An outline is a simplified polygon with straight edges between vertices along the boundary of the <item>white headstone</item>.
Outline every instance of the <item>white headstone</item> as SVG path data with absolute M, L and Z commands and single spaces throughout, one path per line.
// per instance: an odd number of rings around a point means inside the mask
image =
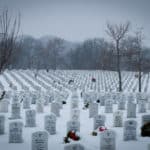
M 36 104 L 37 99 L 39 98 L 37 93 L 36 92 L 32 92 L 31 94 L 30 92 L 31 100 L 31 104 Z
M 95 131 L 98 127 L 105 126 L 105 122 L 106 118 L 104 115 L 96 115 L 98 116 L 94 117 L 94 129 Z
M 100 138 L 100 150 L 116 150 L 116 135 L 114 131 L 110 130 L 105 130 L 105 131 L 101 133 Z
M 51 105 L 51 113 L 54 113 L 58 118 L 60 115 L 60 105 L 56 102 L 52 102 Z
M 31 101 L 30 103 L 30 97 L 27 95 L 26 95 L 23 100 L 23 108 L 26 109 L 30 109 L 30 105 Z
M 43 97 L 44 99 L 44 104 L 45 106 L 48 105 L 50 100 L 49 101 L 50 98 L 48 94 L 49 93 L 44 93 Z
M 25 114 L 26 116 L 26 122 L 25 127 L 36 127 L 36 111 L 34 110 L 27 110 Z
M 64 150 L 85 150 L 84 146 L 78 143 L 76 144 L 69 144 L 64 147 Z
M 58 95 L 55 95 L 55 103 L 56 101 L 59 105 L 59 108 L 62 109 L 63 108 L 62 99 L 60 94 L 56 94 Z
M 100 105 L 103 106 L 105 105 L 105 96 L 103 94 L 100 98 Z
M 12 100 L 12 103 L 19 103 L 19 98 L 17 94 L 18 93 L 15 93 Z
M 0 112 L 5 113 L 9 112 L 8 111 L 8 109 L 9 101 L 7 99 L 4 99 L 0 101 Z
M 113 111 L 113 103 L 111 99 L 106 99 L 105 102 L 105 113 L 112 113 Z
M 11 117 L 8 119 L 20 119 L 21 118 L 20 114 L 21 108 L 19 107 L 21 107 L 20 103 L 12 103 L 11 106 Z
M 127 109 L 127 118 L 136 118 L 136 104 L 132 102 L 128 102 Z
M 9 125 L 9 143 L 22 143 L 23 141 L 22 135 L 23 133 L 23 123 L 21 122 L 11 122 Z
M 146 101 L 144 100 L 139 100 L 138 105 L 138 112 L 141 113 L 146 113 Z
M 122 127 L 123 125 L 123 113 L 119 111 L 118 111 L 114 113 L 113 118 L 114 123 L 114 127 Z
M 43 113 L 44 111 L 44 105 L 42 100 L 40 99 L 38 99 L 36 103 L 36 109 L 37 113 Z M 40 96 L 40 98 L 41 98 L 41 97 Z
M 126 104 L 125 100 L 121 99 L 118 103 L 118 110 L 125 110 L 125 104 Z
M 56 116 L 53 114 L 49 115 L 46 115 L 45 118 L 45 125 L 44 123 L 45 127 L 45 130 L 51 135 L 57 134 L 56 133 Z
M 98 114 L 98 104 L 96 103 L 90 103 L 89 108 L 89 118 L 93 118 L 97 116 Z
M 136 132 L 137 126 L 137 122 L 134 120 L 127 120 L 126 122 L 125 120 L 124 127 L 124 141 L 135 140 L 137 139 L 137 132 L 136 134 L 137 130 Z
M 145 124 L 150 122 L 150 115 L 146 114 L 148 115 L 143 115 L 142 118 L 142 126 Z
M 71 120 L 78 121 L 80 121 L 80 110 L 78 109 L 72 109 L 71 112 Z
M 75 109 L 79 107 L 79 104 L 78 99 L 72 99 L 71 102 L 71 109 Z
M 38 132 L 34 132 L 32 135 L 32 150 L 48 150 L 48 133 L 45 131 L 36 131 Z
M 70 131 L 79 131 L 80 133 L 80 122 L 78 121 L 68 121 L 67 124 L 67 133 Z
M 0 115 L 0 135 L 4 134 L 5 130 L 5 116 L 4 115 Z

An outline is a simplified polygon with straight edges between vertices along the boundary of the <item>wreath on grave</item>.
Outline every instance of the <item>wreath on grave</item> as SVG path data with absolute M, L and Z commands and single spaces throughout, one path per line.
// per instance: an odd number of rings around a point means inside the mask
M 6 93 L 7 92 L 3 91 L 0 97 L 0 101 L 3 100 L 4 97 Z
M 144 137 L 150 137 L 150 122 L 149 122 L 145 124 L 144 124 L 141 129 L 141 136 Z
M 100 132 L 105 132 L 103 131 L 107 130 L 107 128 L 103 126 L 100 126 L 100 128 L 99 126 L 97 130 L 99 131 L 94 131 L 90 134 L 93 136 L 97 136 L 97 133 Z
M 75 131 L 70 131 L 68 132 L 66 137 L 64 137 L 64 143 L 70 143 L 70 140 L 77 141 L 81 140 L 80 139 L 80 138 L 79 134 Z
M 88 103 L 84 104 L 83 110 L 84 109 L 88 109 L 89 107 L 89 103 Z
M 92 82 L 96 82 L 96 79 L 94 78 L 92 78 Z

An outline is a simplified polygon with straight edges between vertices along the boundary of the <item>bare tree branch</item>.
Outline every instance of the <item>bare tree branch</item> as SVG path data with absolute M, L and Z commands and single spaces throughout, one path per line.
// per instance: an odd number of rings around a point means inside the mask
M 119 91 L 122 91 L 122 80 L 120 66 L 120 61 L 121 63 L 120 58 L 121 60 L 120 55 L 120 42 L 125 36 L 129 30 L 130 23 L 128 22 L 124 24 L 118 24 L 120 25 L 107 23 L 107 28 L 106 32 L 112 39 L 114 41 L 117 53 L 117 68 L 119 80 Z
M 12 54 L 15 49 L 15 45 L 18 35 L 20 27 L 20 13 L 14 20 L 9 14 L 8 9 L 4 10 L 3 10 L 1 15 L 0 16 L 0 73 L 6 68 L 10 60 Z

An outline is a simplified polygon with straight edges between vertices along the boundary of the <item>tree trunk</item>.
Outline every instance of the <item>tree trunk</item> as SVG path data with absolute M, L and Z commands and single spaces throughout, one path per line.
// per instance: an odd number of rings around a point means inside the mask
M 141 84 L 142 80 L 141 82 L 142 77 L 142 73 L 141 64 L 141 58 L 139 58 L 139 68 L 138 66 L 139 70 L 139 78 L 138 76 L 139 82 L 139 92 L 141 92 L 142 86 L 142 82 Z M 141 57 L 140 55 L 139 57 Z
M 119 45 L 119 41 L 116 42 L 117 56 L 117 69 L 119 80 L 119 92 L 123 91 L 122 90 L 122 80 L 120 66 L 120 52 Z
M 139 71 L 139 92 L 141 92 L 141 80 L 142 74 L 141 76 L 141 71 Z
M 53 50 L 54 56 L 54 71 L 56 71 L 57 67 L 57 61 L 56 50 Z

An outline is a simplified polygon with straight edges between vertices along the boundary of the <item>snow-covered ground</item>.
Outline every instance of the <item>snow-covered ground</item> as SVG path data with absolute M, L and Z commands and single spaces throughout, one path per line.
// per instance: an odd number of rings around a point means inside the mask
M 22 87 L 25 86 L 29 88 L 29 90 L 35 90 L 35 86 L 41 87 L 41 90 L 45 91 L 49 89 L 46 88 L 51 88 L 53 90 L 57 90 L 60 92 L 68 92 L 69 96 L 66 100 L 68 104 L 63 105 L 63 109 L 61 109 L 60 117 L 57 118 L 56 127 L 57 132 L 56 135 L 49 135 L 48 144 L 50 150 L 62 150 L 66 144 L 63 143 L 63 139 L 66 135 L 66 131 L 67 129 L 66 125 L 70 118 L 71 89 L 72 86 L 76 86 L 78 89 L 79 102 L 80 116 L 80 132 L 81 140 L 78 142 L 70 142 L 73 143 L 80 143 L 84 145 L 86 150 L 100 150 L 100 136 L 92 136 L 91 133 L 93 130 L 93 119 L 89 117 L 89 113 L 88 109 L 83 109 L 83 100 L 80 96 L 81 88 L 85 91 L 92 90 L 98 92 L 102 91 L 103 92 L 115 92 L 117 84 L 117 75 L 115 72 L 105 71 L 69 71 L 47 72 L 42 70 L 38 74 L 37 78 L 34 78 L 34 74 L 33 71 L 27 70 L 13 70 L 11 71 L 7 71 L 0 76 L 0 82 L 5 90 L 13 90 L 10 86 L 10 82 L 17 87 L 18 92 L 19 91 L 23 90 Z M 99 106 L 99 114 L 104 114 L 106 115 L 106 124 L 105 124 L 108 129 L 113 129 L 116 133 L 116 150 L 148 150 L 148 144 L 150 144 L 150 137 L 140 137 L 141 127 L 141 116 L 145 114 L 150 114 L 150 110 L 147 110 L 147 112 L 142 114 L 137 112 L 137 118 L 133 119 L 138 122 L 137 135 L 137 140 L 127 142 L 123 141 L 123 127 L 113 127 L 113 114 L 105 114 L 104 112 L 104 106 Z M 9 104 L 9 113 L 0 113 L 1 114 L 5 115 L 6 119 L 5 130 L 5 134 L 0 136 L 0 150 L 31 150 L 31 134 L 36 131 L 44 131 L 44 116 L 50 113 L 50 104 L 44 107 L 44 113 L 40 114 L 37 113 L 36 120 L 37 118 L 37 127 L 31 128 L 23 127 L 23 137 L 24 141 L 20 144 L 12 144 L 8 143 L 9 134 L 8 127 L 9 123 L 12 121 L 7 118 L 11 116 L 11 109 Z M 138 79 L 134 77 L 136 73 L 130 72 L 123 72 L 123 91 L 127 93 L 138 92 Z M 146 93 L 150 93 L 150 84 L 149 75 L 147 74 L 143 76 L 142 91 Z M 22 107 L 21 115 L 22 119 L 18 119 L 25 123 L 25 111 Z M 124 121 L 128 120 L 126 116 L 127 112 L 126 110 L 122 112 L 124 116 L 123 119 Z M 75 81 L 74 85 L 68 85 L 68 82 L 71 78 Z M 113 104 L 113 109 L 114 113 L 117 109 L 117 104 Z M 91 82 L 91 78 L 96 78 L 96 83 Z M 63 87 L 63 90 L 58 90 L 59 85 Z M 31 108 L 36 109 L 32 103 Z M 52 82 L 54 81 L 58 83 L 56 87 L 54 82 Z M 16 77 L 18 81 L 17 83 Z

